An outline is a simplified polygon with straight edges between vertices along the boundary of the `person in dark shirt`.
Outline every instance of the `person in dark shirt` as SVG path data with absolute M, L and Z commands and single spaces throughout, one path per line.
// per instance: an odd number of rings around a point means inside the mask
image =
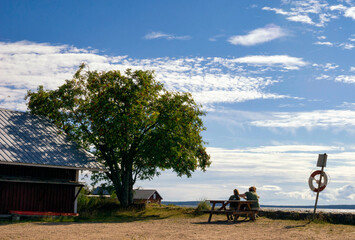
M 234 194 L 229 197 L 229 200 L 240 200 L 239 193 L 238 189 L 234 189 L 233 192 Z M 230 208 L 233 210 L 237 209 L 238 205 L 238 203 L 232 203 L 234 202 L 230 203 Z
M 238 189 L 234 189 L 233 192 L 233 196 L 232 194 L 229 198 L 229 200 L 240 200 L 239 193 Z M 231 202 L 230 205 L 230 210 L 234 210 L 233 211 L 237 210 L 238 206 L 238 202 Z M 239 216 L 228 215 L 228 220 L 232 220 L 237 221 L 238 217 Z

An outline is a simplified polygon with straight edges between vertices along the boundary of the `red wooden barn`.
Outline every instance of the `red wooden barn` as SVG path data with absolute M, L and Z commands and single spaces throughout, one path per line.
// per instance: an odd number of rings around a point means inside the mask
M 103 166 L 96 161 L 93 155 L 84 150 L 79 148 L 77 144 L 67 139 L 65 134 L 47 120 L 43 118 L 26 113 L 0 109 L 0 214 L 8 214 L 14 211 L 49 212 L 62 213 L 77 213 L 77 207 L 76 199 L 79 191 L 83 184 L 78 181 L 79 170 L 92 170 L 99 171 L 103 170 Z
M 134 192 L 133 198 L 135 203 L 156 203 L 161 204 L 161 200 L 163 199 L 157 191 L 153 189 L 135 189 Z

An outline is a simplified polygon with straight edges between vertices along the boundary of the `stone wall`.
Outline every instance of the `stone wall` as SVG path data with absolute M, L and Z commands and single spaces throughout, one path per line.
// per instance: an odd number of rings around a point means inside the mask
M 313 211 L 297 211 L 275 210 L 268 210 L 262 209 L 259 213 L 258 215 L 273 219 L 277 219 L 300 220 L 311 220 L 313 215 Z M 322 212 L 320 209 L 316 214 L 315 219 L 321 221 L 337 224 L 340 224 L 355 225 L 355 214 L 351 213 L 338 213 Z

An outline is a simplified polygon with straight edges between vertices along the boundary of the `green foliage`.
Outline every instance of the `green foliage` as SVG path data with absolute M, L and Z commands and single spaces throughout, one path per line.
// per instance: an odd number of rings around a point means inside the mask
M 195 217 L 196 215 L 193 208 L 181 207 L 173 205 L 166 205 L 152 204 L 144 205 L 144 207 L 140 204 L 136 205 L 132 205 L 128 208 L 124 208 L 119 205 L 117 201 L 113 203 L 112 199 L 107 198 L 100 200 L 92 200 L 96 202 L 95 203 L 79 211 L 79 217 L 75 218 L 74 221 L 93 222 L 99 221 L 106 222 L 127 222 L 147 220 L 154 220 L 170 218 L 184 218 Z
M 150 179 L 159 174 L 161 170 L 172 169 L 179 176 L 191 176 L 192 172 L 199 168 L 205 171 L 210 164 L 210 158 L 205 149 L 201 134 L 205 128 L 200 117 L 205 114 L 194 101 L 189 93 L 170 92 L 165 89 L 162 84 L 155 81 L 152 71 L 135 71 L 127 70 L 124 75 L 119 71 L 110 71 L 106 72 L 88 71 L 84 72 L 84 65 L 82 65 L 74 76 L 72 80 L 68 80 L 56 90 L 44 90 L 43 86 L 39 86 L 37 92 L 28 91 L 26 98 L 28 99 L 28 107 L 31 113 L 47 117 L 67 134 L 72 139 L 86 149 L 91 151 L 107 169 L 106 176 L 95 175 L 97 182 L 101 178 L 108 179 L 113 185 L 122 205 L 127 206 L 133 202 L 133 185 L 137 179 Z
M 102 218 L 111 216 L 112 214 L 120 208 L 119 202 L 115 199 L 111 198 L 93 197 L 89 197 L 83 194 L 79 194 L 78 199 L 78 213 L 80 214 L 80 218 L 83 219 L 89 219 L 101 217 Z
M 197 215 L 201 215 L 205 212 L 202 211 L 209 210 L 211 209 L 210 203 L 207 201 L 203 200 L 202 202 L 201 200 L 195 210 L 195 214 Z

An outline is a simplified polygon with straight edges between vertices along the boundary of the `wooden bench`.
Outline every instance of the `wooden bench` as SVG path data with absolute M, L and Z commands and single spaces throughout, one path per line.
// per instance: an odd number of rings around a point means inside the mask
M 214 214 L 225 214 L 227 218 L 227 220 L 232 220 L 236 221 L 240 215 L 245 215 L 251 219 L 251 220 L 255 220 L 258 212 L 258 210 L 254 209 L 251 208 L 251 204 L 258 202 L 255 200 L 245 200 L 247 201 L 241 200 L 205 200 L 211 202 L 212 206 L 211 210 L 206 210 L 203 212 L 211 214 L 209 216 L 208 222 L 211 222 L 212 216 Z M 231 209 L 231 208 L 227 209 L 227 206 L 231 203 L 237 203 L 237 204 L 236 208 Z M 221 204 L 221 207 L 216 209 L 215 208 L 217 204 Z M 246 209 L 241 209 L 241 206 L 246 206 Z

